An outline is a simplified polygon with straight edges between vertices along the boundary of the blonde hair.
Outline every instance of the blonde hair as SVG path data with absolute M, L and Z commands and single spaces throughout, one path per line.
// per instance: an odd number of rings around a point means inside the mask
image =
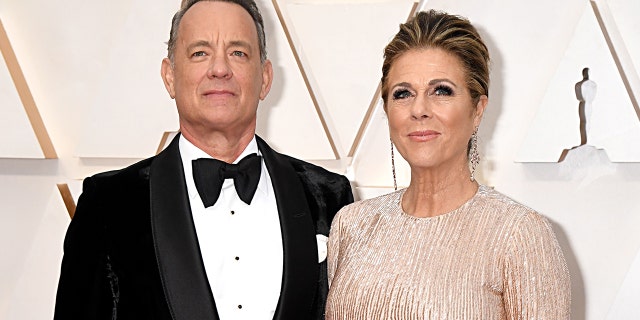
M 481 95 L 488 96 L 489 82 L 489 53 L 487 48 L 476 29 L 466 18 L 433 10 L 420 12 L 406 23 L 400 25 L 400 30 L 385 48 L 384 53 L 384 60 L 382 68 L 382 97 L 386 107 L 388 91 L 388 73 L 395 60 L 405 52 L 415 49 L 439 48 L 456 55 L 462 64 L 466 75 L 466 83 L 475 105 Z

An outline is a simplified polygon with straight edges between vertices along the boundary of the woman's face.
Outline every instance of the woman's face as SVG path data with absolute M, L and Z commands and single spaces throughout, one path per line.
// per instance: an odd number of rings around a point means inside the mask
M 483 94 L 475 105 L 466 84 L 466 75 L 458 57 L 442 49 L 431 48 L 429 49 L 413 49 L 402 54 L 392 63 L 388 76 L 388 94 L 385 108 L 388 118 L 391 138 L 400 153 L 408 162 L 413 169 L 425 168 L 436 169 L 441 168 L 447 170 L 458 165 L 466 167 L 468 142 L 474 130 L 480 123 L 483 112 L 488 100 Z

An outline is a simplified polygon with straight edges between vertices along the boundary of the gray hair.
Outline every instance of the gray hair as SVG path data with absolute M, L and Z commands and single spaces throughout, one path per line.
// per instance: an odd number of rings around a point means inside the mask
M 179 11 L 177 11 L 173 17 L 169 40 L 167 44 L 168 57 L 173 64 L 174 58 L 175 48 L 178 36 L 178 31 L 180 23 L 185 13 L 195 4 L 202 1 L 213 1 L 233 3 L 239 5 L 247 11 L 250 15 L 255 24 L 258 38 L 261 62 L 265 62 L 267 58 L 266 45 L 266 36 L 265 38 L 263 19 L 256 2 L 252 0 L 186 0 Z

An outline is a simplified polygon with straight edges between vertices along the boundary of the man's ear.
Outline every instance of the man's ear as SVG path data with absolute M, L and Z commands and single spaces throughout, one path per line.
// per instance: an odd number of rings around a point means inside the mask
M 260 100 L 264 100 L 269 92 L 270 90 L 273 78 L 273 69 L 271 61 L 267 59 L 262 65 L 262 75 L 263 79 L 262 84 L 260 95 Z
M 174 72 L 171 61 L 167 57 L 162 60 L 161 70 L 161 74 L 165 87 L 169 94 L 172 99 L 176 98 L 175 97 L 174 78 Z

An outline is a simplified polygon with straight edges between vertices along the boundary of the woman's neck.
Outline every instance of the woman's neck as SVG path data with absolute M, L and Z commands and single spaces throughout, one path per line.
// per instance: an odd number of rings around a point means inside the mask
M 412 175 L 410 184 L 404 194 L 402 200 L 402 207 L 405 212 L 413 216 L 420 217 L 434 217 L 451 211 L 459 207 L 473 197 L 477 191 L 479 185 L 474 181 L 470 181 L 470 174 L 469 169 L 465 168 L 461 170 L 448 170 L 444 172 L 440 170 L 434 172 L 429 170 L 416 172 L 412 169 Z

